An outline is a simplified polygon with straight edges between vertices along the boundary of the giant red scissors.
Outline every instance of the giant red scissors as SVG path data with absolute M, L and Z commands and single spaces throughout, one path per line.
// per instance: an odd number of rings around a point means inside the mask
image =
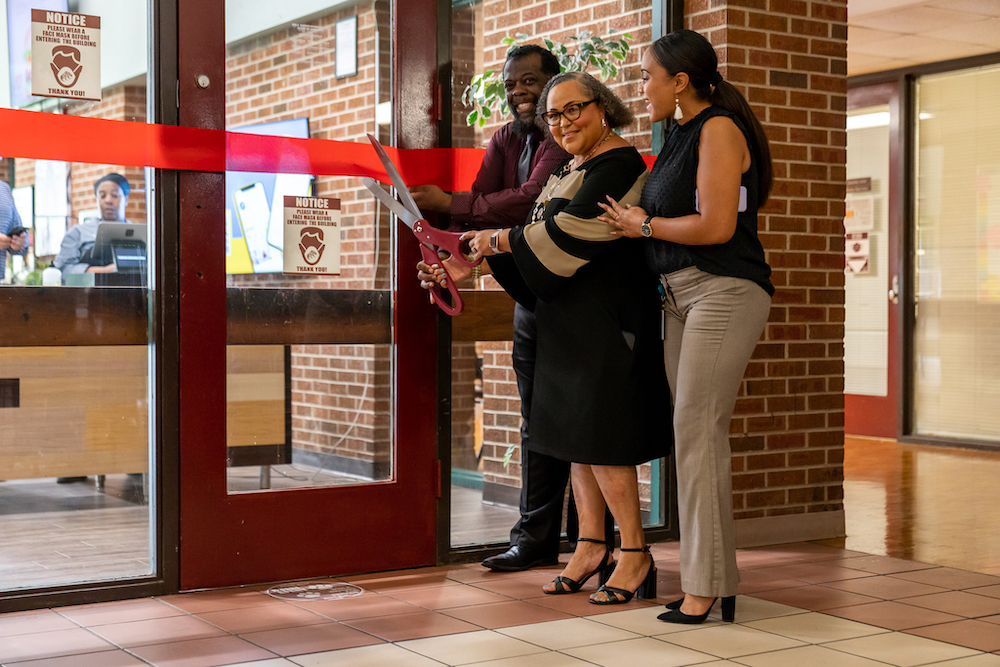
M 473 267 L 478 265 L 483 259 L 470 260 L 466 254 L 468 250 L 467 242 L 460 239 L 461 233 L 449 232 L 432 227 L 422 216 L 420 211 L 396 167 L 379 141 L 373 135 L 367 134 L 399 196 L 398 200 L 385 191 L 375 180 L 364 176 L 361 181 L 381 203 L 387 207 L 410 228 L 420 243 L 420 248 L 423 260 L 426 264 L 433 265 L 439 263 L 438 250 L 443 250 L 449 253 L 454 260 L 466 266 Z M 448 315 L 455 316 L 462 312 L 464 305 L 453 279 L 445 267 L 445 285 L 451 296 L 451 304 L 447 303 L 443 297 L 440 285 L 434 285 L 431 289 L 436 304 Z

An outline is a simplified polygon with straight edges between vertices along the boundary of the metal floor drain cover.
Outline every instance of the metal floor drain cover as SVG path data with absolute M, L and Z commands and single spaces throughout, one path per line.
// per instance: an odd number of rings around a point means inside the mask
M 312 582 L 313 583 L 279 585 L 271 588 L 266 591 L 268 595 L 278 599 L 307 601 L 318 600 L 333 600 L 359 596 L 364 592 L 362 588 L 341 582 Z

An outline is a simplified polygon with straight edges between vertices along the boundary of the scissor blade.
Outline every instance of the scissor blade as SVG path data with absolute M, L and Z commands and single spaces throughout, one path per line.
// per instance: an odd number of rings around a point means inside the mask
M 361 181 L 378 200 L 387 207 L 412 230 L 417 220 L 421 219 L 410 211 L 401 203 L 384 190 L 379 183 L 372 179 L 367 177 L 362 177 Z
M 419 208 L 410 193 L 398 170 L 385 150 L 378 140 L 372 134 L 367 135 L 372 144 L 393 184 L 402 203 L 406 207 L 419 219 L 421 218 Z

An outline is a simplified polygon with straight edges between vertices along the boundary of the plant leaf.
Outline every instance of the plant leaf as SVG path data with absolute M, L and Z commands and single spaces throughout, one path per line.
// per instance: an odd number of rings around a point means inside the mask
M 476 123 L 479 117 L 478 111 L 474 110 L 469 113 L 466 119 L 467 125 L 471 126 Z

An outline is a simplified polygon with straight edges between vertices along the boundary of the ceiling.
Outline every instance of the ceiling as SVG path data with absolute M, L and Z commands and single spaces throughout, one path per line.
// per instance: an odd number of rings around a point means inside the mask
M 848 75 L 855 75 L 996 52 L 1000 51 L 1000 0 L 848 0 Z

